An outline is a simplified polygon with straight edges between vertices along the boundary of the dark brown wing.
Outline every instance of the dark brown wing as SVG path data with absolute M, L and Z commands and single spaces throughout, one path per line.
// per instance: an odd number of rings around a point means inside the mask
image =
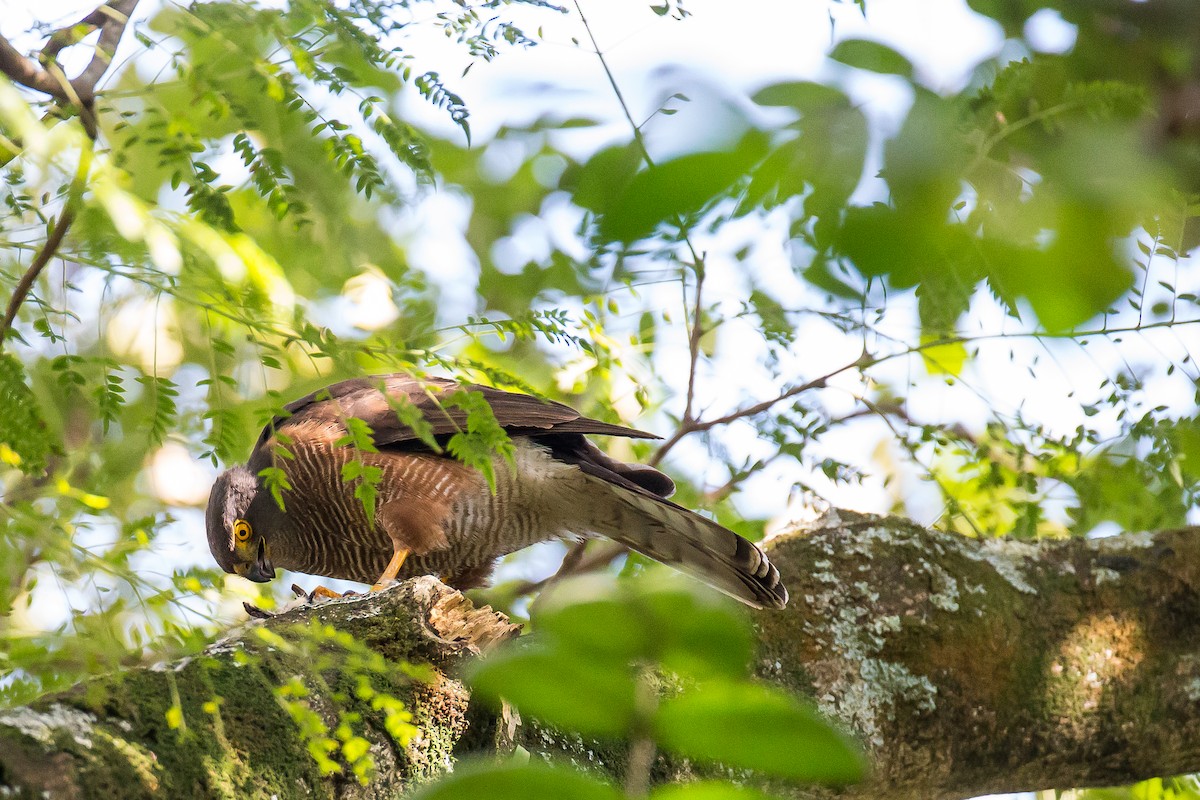
M 275 431 L 286 433 L 289 428 L 302 426 L 306 429 L 324 428 L 336 439 L 345 433 L 344 419 L 354 417 L 363 420 L 372 429 L 375 446 L 382 448 L 420 443 L 411 428 L 402 423 L 383 393 L 414 405 L 430 425 L 435 438 L 450 436 L 466 427 L 466 412 L 458 408 L 443 408 L 438 402 L 439 395 L 463 389 L 481 392 L 489 404 L 499 424 L 512 436 L 536 436 L 550 433 L 612 435 L 636 438 L 659 438 L 653 434 L 588 418 L 566 405 L 523 394 L 436 378 L 417 379 L 402 373 L 346 380 L 310 394 L 285 406 L 286 415 L 277 416 L 260 434 L 255 450 L 263 447 Z

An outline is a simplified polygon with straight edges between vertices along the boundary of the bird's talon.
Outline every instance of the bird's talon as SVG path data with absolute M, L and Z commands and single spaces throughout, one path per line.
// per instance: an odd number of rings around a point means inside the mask
M 249 616 L 256 619 L 270 619 L 276 615 L 257 606 L 245 601 L 243 603 L 243 607 Z
M 292 591 L 300 598 L 304 598 L 309 604 L 314 603 L 319 600 L 332 599 L 339 599 L 344 596 L 320 584 L 308 593 L 298 585 L 293 584 Z
M 382 591 L 398 584 L 400 582 L 394 579 L 389 579 L 389 580 L 378 582 L 372 585 L 371 589 L 369 590 L 371 593 Z

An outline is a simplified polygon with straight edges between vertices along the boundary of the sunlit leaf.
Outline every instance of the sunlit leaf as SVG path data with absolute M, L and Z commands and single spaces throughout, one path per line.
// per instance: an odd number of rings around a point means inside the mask
M 755 770 L 771 775 L 804 782 L 849 783 L 861 780 L 865 774 L 866 763 L 862 755 L 846 736 L 836 730 L 807 706 L 779 690 L 760 685 L 720 681 L 708 683 L 662 702 L 655 719 L 656 738 L 667 749 L 692 758 Z
M 649 796 L 651 800 L 773 800 L 773 796 L 753 787 L 717 781 L 699 781 L 691 783 L 683 783 L 659 786 L 653 789 Z
M 951 376 L 956 376 L 960 375 L 967 358 L 967 349 L 962 341 L 951 341 L 943 342 L 940 337 L 930 335 L 927 339 L 923 336 L 921 355 L 926 367 L 930 374 L 943 374 Z
M 853 67 L 879 73 L 899 75 L 908 78 L 912 78 L 913 70 L 911 62 L 892 48 L 878 42 L 861 39 L 847 39 L 839 42 L 828 56 L 832 59 Z
M 531 649 L 511 648 L 506 652 L 493 654 L 474 670 L 471 681 L 477 693 L 494 699 L 503 698 L 512 702 L 523 712 L 551 724 L 588 735 L 618 737 L 625 735 L 630 730 L 635 714 L 635 689 L 631 670 L 616 668 L 609 662 L 595 663 L 573 652 L 554 649 Z
M 577 771 L 538 763 L 498 765 L 478 764 L 457 765 L 454 772 L 438 782 L 426 786 L 412 794 L 413 800 L 479 800 L 483 798 L 520 798 L 524 800 L 620 800 L 624 796 L 614 787 Z

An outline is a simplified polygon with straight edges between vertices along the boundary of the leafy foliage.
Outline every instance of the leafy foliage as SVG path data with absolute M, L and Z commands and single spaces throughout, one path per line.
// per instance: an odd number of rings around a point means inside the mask
M 866 768 L 862 757 L 848 739 L 801 702 L 778 689 L 752 682 L 747 673 L 753 650 L 745 619 L 708 593 L 643 580 L 617 583 L 591 581 L 562 584 L 541 599 L 533 622 L 537 630 L 536 642 L 489 658 L 476 669 L 471 683 L 479 694 L 513 702 L 519 710 L 554 726 L 592 736 L 630 741 L 625 796 L 633 796 L 648 783 L 651 760 L 642 755 L 647 744 L 686 757 L 803 782 L 842 784 L 860 780 Z M 621 796 L 599 781 L 582 781 L 560 770 L 502 765 L 445 781 L 421 797 L 453 798 L 503 793 L 509 787 L 522 784 L 532 796 L 547 796 L 552 781 L 562 781 L 569 797 Z M 675 789 L 671 797 L 737 796 L 738 786 L 707 782 Z
M 354 696 L 380 714 L 383 728 L 398 745 L 405 746 L 419 733 L 405 704 L 387 690 L 378 688 L 376 684 L 381 681 L 388 687 L 405 685 L 422 676 L 419 670 L 404 664 L 393 664 L 346 633 L 313 620 L 308 626 L 289 631 L 290 637 L 263 627 L 255 630 L 258 636 L 271 648 L 304 655 L 314 668 L 312 673 L 322 684 L 321 689 L 336 700 L 338 696 L 325 681 L 323 674 L 335 669 L 353 681 Z M 336 725 L 332 731 L 323 717 L 308 704 L 310 688 L 296 675 L 276 689 L 276 699 L 297 725 L 298 734 L 323 775 L 350 773 L 362 785 L 368 784 L 375 770 L 374 757 L 369 753 L 370 742 L 359 733 L 364 722 L 359 714 L 338 712 Z
M 25 382 L 22 366 L 16 358 L 7 353 L 0 355 L 0 400 L 11 412 L 3 415 L 3 421 L 0 425 L 0 456 L 7 465 L 21 468 L 25 472 L 36 474 L 43 469 L 52 445 L 43 432 L 44 424 L 37 412 L 37 403 Z
M 515 454 L 514 446 L 481 393 L 466 391 L 456 391 L 439 399 L 443 407 L 461 409 L 466 412 L 466 429 L 454 433 L 446 444 L 446 451 L 464 463 L 479 469 L 494 492 L 496 484 L 495 457 L 503 457 L 511 463 Z

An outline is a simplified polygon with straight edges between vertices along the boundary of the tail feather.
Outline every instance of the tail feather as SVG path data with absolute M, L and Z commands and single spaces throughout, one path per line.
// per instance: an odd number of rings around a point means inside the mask
M 655 560 L 681 570 L 755 608 L 784 608 L 788 599 L 786 588 L 781 584 L 778 571 L 758 546 L 712 521 L 664 499 L 632 491 L 593 479 L 588 482 L 597 493 L 602 492 L 617 501 L 610 504 L 611 512 L 596 520 L 595 531 Z

